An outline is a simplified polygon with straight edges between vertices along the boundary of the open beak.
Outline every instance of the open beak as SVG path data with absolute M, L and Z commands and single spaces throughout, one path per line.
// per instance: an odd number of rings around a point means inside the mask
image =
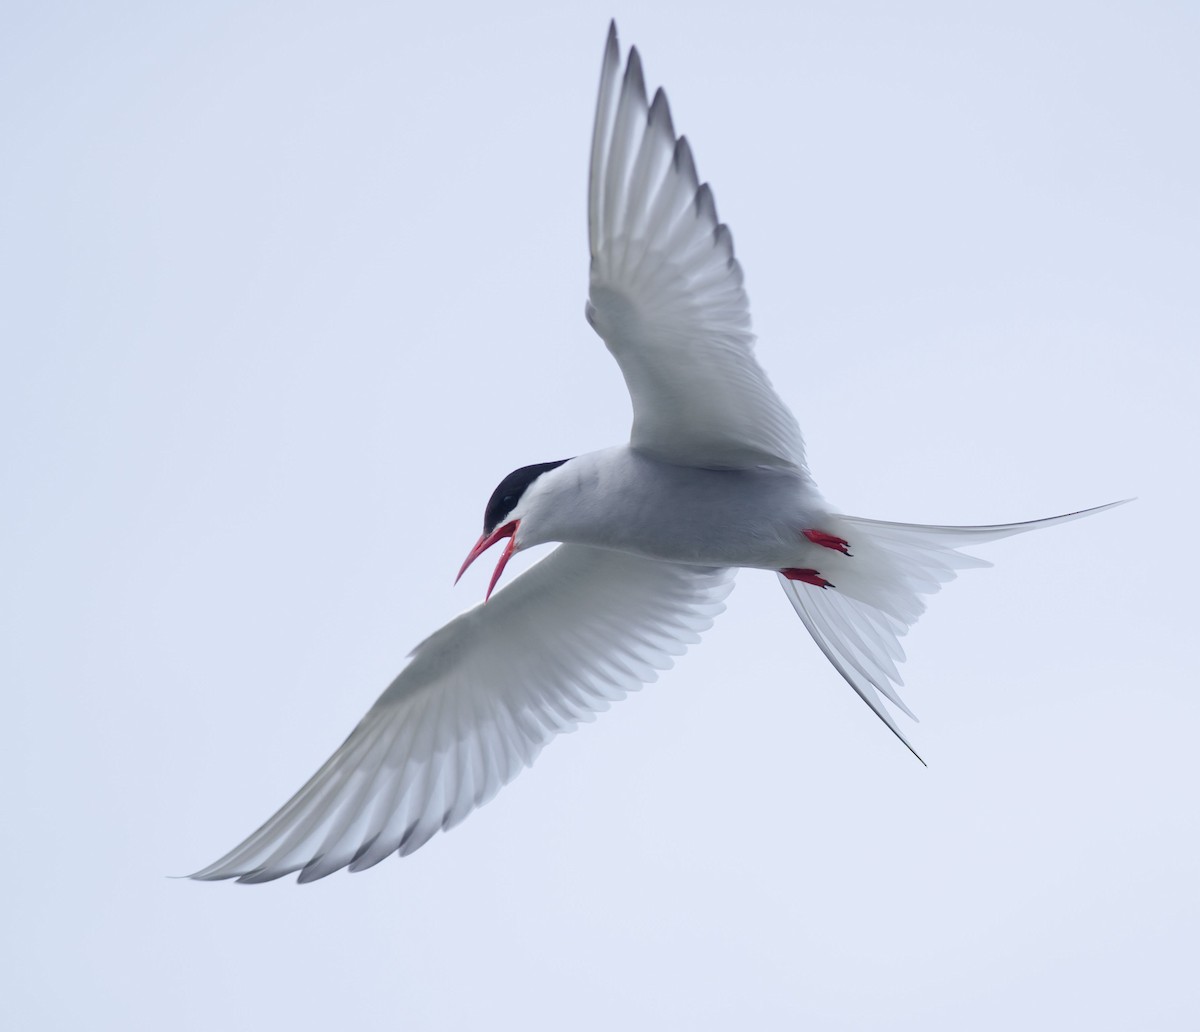
M 471 550 L 459 571 L 454 583 L 459 580 L 473 562 L 493 545 L 503 538 L 510 538 L 509 542 L 502 553 L 493 573 L 485 597 L 485 602 L 489 599 L 507 563 L 515 549 L 515 535 L 519 525 L 519 520 L 513 520 L 490 533 L 482 535 Z

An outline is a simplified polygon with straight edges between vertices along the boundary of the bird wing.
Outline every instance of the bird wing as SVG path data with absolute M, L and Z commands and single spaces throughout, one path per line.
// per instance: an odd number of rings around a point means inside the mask
M 260 829 L 215 863 L 190 876 L 197 879 L 265 882 L 300 870 L 300 882 L 311 881 L 348 866 L 352 871 L 366 869 L 392 853 L 411 854 L 436 832 L 454 826 L 531 763 L 551 737 L 573 729 L 665 670 L 714 620 L 733 584 L 734 570 L 671 564 L 578 545 L 562 545 L 494 596 L 448 623 L 414 649 L 409 663 L 320 770 Z
M 895 523 L 843 516 L 834 516 L 829 524 L 847 543 L 851 554 L 844 556 L 831 551 L 821 572 L 831 583 L 830 588 L 779 578 L 799 617 L 833 666 L 905 746 L 921 759 L 900 730 L 884 702 L 884 698 L 913 719 L 917 719 L 895 690 L 904 684 L 895 665 L 906 658 L 899 640 L 925 611 L 922 596 L 935 593 L 962 568 L 989 567 L 991 563 L 963 553 L 959 549 L 1078 519 L 1125 503 L 1120 501 L 1073 513 L 1026 522 L 968 527 Z
M 660 88 L 648 104 L 640 59 L 636 47 L 630 50 L 623 77 L 620 73 L 620 50 L 613 24 L 605 48 L 593 137 L 589 186 L 590 289 L 586 315 L 619 364 L 631 396 L 633 408 L 632 446 L 667 462 L 706 468 L 749 468 L 761 465 L 804 468 L 803 442 L 798 425 L 754 357 L 747 299 L 729 228 L 718 221 L 711 188 L 699 182 L 688 142 L 675 134 L 666 97 Z

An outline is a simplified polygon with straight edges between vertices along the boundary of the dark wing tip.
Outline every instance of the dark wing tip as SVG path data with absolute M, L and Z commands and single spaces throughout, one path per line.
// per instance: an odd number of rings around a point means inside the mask
M 636 46 L 630 49 L 626 67 L 623 88 L 624 92 L 631 92 L 635 97 L 640 99 L 642 108 L 646 106 L 646 93 L 643 66 Z
M 673 156 L 673 162 L 676 170 L 694 189 L 700 185 L 691 148 L 686 136 L 681 135 L 677 139 Z
M 602 67 L 606 67 L 619 64 L 620 54 L 620 49 L 616 23 L 614 18 L 610 23 L 605 45 Z
M 732 234 L 727 225 L 720 222 L 713 231 L 714 246 L 721 251 L 726 260 L 726 267 L 732 269 L 735 262 L 735 254 Z
M 663 88 L 659 87 L 655 92 L 648 112 L 647 121 L 652 130 L 661 132 L 665 139 L 673 143 L 675 136 L 673 122 L 667 97 Z
M 710 185 L 706 182 L 699 186 L 694 199 L 694 205 L 697 218 L 705 219 L 713 224 L 714 228 L 719 225 L 713 193 Z

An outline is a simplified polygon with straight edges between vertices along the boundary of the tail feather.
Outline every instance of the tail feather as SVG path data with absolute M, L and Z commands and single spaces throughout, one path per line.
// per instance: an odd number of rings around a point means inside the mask
M 1070 521 L 1124 504 L 1128 499 L 1064 515 L 1020 523 L 967 527 L 893 523 L 846 516 L 836 516 L 825 530 L 849 542 L 849 556 L 830 550 L 820 571 L 833 585 L 829 589 L 779 576 L 786 595 L 819 647 L 845 680 L 918 760 L 924 763 L 903 734 L 884 703 L 884 698 L 916 720 L 895 689 L 903 684 L 895 664 L 905 658 L 899 639 L 926 609 L 922 596 L 935 593 L 962 569 L 987 567 L 993 564 L 966 554 L 958 549 Z

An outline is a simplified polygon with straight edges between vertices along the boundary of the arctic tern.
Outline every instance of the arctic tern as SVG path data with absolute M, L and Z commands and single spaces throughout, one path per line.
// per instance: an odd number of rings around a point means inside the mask
M 667 669 L 722 611 L 738 567 L 775 570 L 794 609 L 832 665 L 904 745 L 908 744 L 883 700 L 912 715 L 897 693 L 900 640 L 924 609 L 923 599 L 965 568 L 991 565 L 958 549 L 1078 518 L 1120 503 L 1026 523 L 963 527 L 890 523 L 835 514 L 822 497 L 807 469 L 800 429 L 753 355 L 748 304 L 729 229 L 717 219 L 712 190 L 698 178 L 690 146 L 675 130 L 663 90 L 648 100 L 639 53 L 631 48 L 623 70 L 615 23 L 605 45 L 592 142 L 588 195 L 590 278 L 586 317 L 619 364 L 633 401 L 630 443 L 577 457 L 522 467 L 503 479 L 486 506 L 484 527 L 458 575 L 494 544 L 507 540 L 483 601 L 418 644 L 407 665 L 322 768 L 261 829 L 192 878 L 262 883 L 297 871 L 303 883 L 345 868 L 362 871 L 394 853 L 406 856 L 489 800 L 557 734 L 571 730 Z M 519 550 L 550 541 L 560 546 L 492 597 L 506 563 Z

